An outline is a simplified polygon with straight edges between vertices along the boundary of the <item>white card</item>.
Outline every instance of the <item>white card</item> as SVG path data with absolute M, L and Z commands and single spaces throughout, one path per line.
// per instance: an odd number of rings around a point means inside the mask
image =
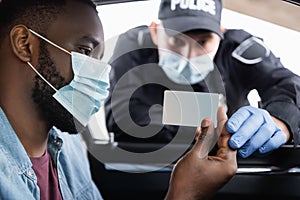
M 166 90 L 164 94 L 163 110 L 163 114 L 162 123 L 164 124 L 175 125 L 196 127 L 200 126 L 201 122 L 204 118 L 209 118 L 213 120 L 215 128 L 217 125 L 217 112 L 219 101 L 219 94 L 213 93 L 194 92 L 180 91 L 176 91 Z

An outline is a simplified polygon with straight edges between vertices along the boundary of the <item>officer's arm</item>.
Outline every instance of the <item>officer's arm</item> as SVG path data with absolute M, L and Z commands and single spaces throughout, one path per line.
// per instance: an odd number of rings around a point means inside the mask
M 254 37 L 250 37 L 239 45 L 232 54 L 236 61 L 236 68 L 241 74 L 240 82 L 243 88 L 250 90 L 256 88 L 261 98 L 261 109 L 248 107 L 244 107 L 237 111 L 229 120 L 227 125 L 228 131 L 233 134 L 230 143 L 232 148 L 239 148 L 239 154 L 246 158 L 257 150 L 261 153 L 265 153 L 273 150 L 277 148 L 288 141 L 292 135 L 295 144 L 299 143 L 299 130 L 300 125 L 299 120 L 300 112 L 298 103 L 300 95 L 300 77 L 294 74 L 283 66 L 279 59 L 275 57 L 271 51 L 264 45 L 262 41 Z
M 241 70 L 240 83 L 246 88 L 250 90 L 256 88 L 261 98 L 261 102 L 260 107 L 268 111 L 272 117 L 276 118 L 275 122 L 286 133 L 288 140 L 291 136 L 295 144 L 299 144 L 300 128 L 300 123 L 299 119 L 300 115 L 300 77 L 284 67 L 279 58 L 275 56 L 269 48 L 264 44 L 262 40 L 255 37 L 250 37 L 244 41 L 233 51 L 232 55 L 236 61 L 236 70 Z M 283 123 L 279 123 L 280 120 Z

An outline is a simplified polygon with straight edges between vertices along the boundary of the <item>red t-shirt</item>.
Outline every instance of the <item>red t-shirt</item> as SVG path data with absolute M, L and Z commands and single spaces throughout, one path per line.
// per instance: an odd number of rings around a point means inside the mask
M 53 165 L 52 160 L 50 155 L 47 150 L 44 155 L 41 157 L 36 158 L 34 157 L 30 158 L 31 161 L 33 165 L 33 169 L 37 177 L 37 183 L 40 189 L 40 199 L 43 200 L 62 200 L 62 198 L 59 187 L 56 169 Z

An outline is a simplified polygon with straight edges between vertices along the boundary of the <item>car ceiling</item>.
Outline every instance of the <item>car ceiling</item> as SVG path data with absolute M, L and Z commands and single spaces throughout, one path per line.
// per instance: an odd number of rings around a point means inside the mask
M 121 3 L 127 2 L 138 1 L 144 1 L 142 0 L 93 0 L 93 2 L 97 5 L 104 5 L 108 4 Z
M 224 8 L 231 10 L 250 16 L 282 26 L 300 32 L 300 11 L 299 13 L 300 0 L 266 0 L 262 1 L 244 0 L 222 0 L 223 2 Z M 97 6 L 109 4 L 123 3 L 127 2 L 140 1 L 159 1 L 157 0 L 93 0 Z
M 96 5 L 102 5 L 106 4 L 119 3 L 125 2 L 140 1 L 144 1 L 142 0 L 93 0 L 93 3 L 94 1 Z M 300 6 L 300 0 L 281 0 L 284 1 Z

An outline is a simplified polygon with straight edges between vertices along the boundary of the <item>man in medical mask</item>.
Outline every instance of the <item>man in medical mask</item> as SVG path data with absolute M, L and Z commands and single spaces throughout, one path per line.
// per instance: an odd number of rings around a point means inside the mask
M 108 94 L 110 66 L 100 61 L 104 50 L 103 28 L 95 6 L 90 0 L 1 0 L 0 5 L 0 141 L 0 199 L 32 199 L 53 200 L 64 199 L 68 200 L 79 199 L 97 200 L 102 198 L 92 179 L 86 153 L 81 144 L 80 136 L 77 132 L 84 130 L 91 116 L 98 111 Z M 184 158 L 179 162 L 174 171 L 166 199 L 206 199 L 222 186 L 233 176 L 236 170 L 236 151 L 229 148 L 228 143 L 229 134 L 223 128 L 228 117 L 220 109 L 218 121 L 219 128 L 218 132 L 224 137 L 220 137 L 220 147 L 222 152 L 217 153 L 215 157 L 208 157 L 206 147 L 206 136 L 211 137 L 214 132 L 212 120 L 207 119 L 200 124 L 199 131 L 201 135 L 195 148 Z M 206 177 L 207 172 L 220 175 L 216 178 L 207 180 L 206 186 L 201 186 Z M 198 157 L 201 151 L 204 157 Z
M 300 78 L 284 67 L 280 61 L 266 46 L 262 40 L 242 30 L 223 30 L 220 25 L 222 9 L 222 0 L 161 0 L 158 16 L 159 22 L 154 22 L 149 26 L 141 26 L 134 28 L 119 36 L 114 52 L 110 61 L 112 68 L 110 76 L 111 80 L 110 95 L 106 105 L 106 118 L 109 131 L 114 132 L 117 141 L 168 143 L 176 137 L 177 142 L 184 142 L 195 132 L 195 128 L 180 126 L 162 125 L 162 110 L 164 90 L 171 90 L 205 92 L 212 92 L 221 94 L 221 101 L 230 117 L 226 127 L 232 135 L 229 144 L 234 149 L 238 149 L 239 155 L 245 158 L 255 153 L 263 155 L 276 149 L 287 142 L 299 143 L 300 111 Z M 256 89 L 261 97 L 260 108 L 249 106 L 247 95 L 252 89 Z

